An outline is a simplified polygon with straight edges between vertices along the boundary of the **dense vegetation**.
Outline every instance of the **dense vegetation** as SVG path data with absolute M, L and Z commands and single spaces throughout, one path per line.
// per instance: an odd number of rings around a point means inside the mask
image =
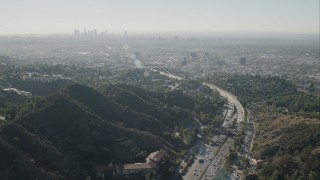
M 282 96 L 290 94 L 295 93 L 297 89 L 295 85 L 285 80 L 278 77 L 274 77 L 266 76 L 268 77 L 257 75 L 249 75 L 227 74 L 217 74 L 211 77 L 207 77 L 205 80 L 214 84 L 230 92 L 238 97 L 243 105 L 246 105 L 247 103 L 260 101 L 269 99 L 273 97 Z
M 296 93 L 296 94 L 285 96 L 278 97 L 274 98 L 269 101 L 266 102 L 267 105 L 272 105 L 276 107 L 278 111 L 284 113 L 293 112 L 302 114 L 310 116 L 315 118 L 319 116 L 318 112 L 320 112 L 320 97 L 311 94 L 301 93 Z

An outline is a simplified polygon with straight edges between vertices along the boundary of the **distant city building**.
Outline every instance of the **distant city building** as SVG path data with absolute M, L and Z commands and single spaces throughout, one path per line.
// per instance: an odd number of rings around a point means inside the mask
M 141 54 L 142 53 L 138 52 L 133 53 L 135 54 L 135 58 L 141 60 Z
M 78 29 L 74 29 L 74 36 L 80 36 L 80 30 Z
M 184 58 L 181 63 L 182 66 L 186 66 L 187 65 L 187 61 L 186 58 Z
M 190 54 L 192 59 L 192 61 L 196 61 L 198 58 L 198 57 L 197 53 L 194 52 Z
M 85 28 L 84 28 L 82 33 L 80 30 L 81 29 L 74 29 L 73 33 L 75 37 L 76 36 L 89 36 L 87 35 L 95 36 L 102 35 L 100 36 L 104 36 L 108 33 L 106 32 L 108 31 L 102 32 L 99 34 L 97 29 L 89 30 L 88 30 Z
M 86 35 L 87 33 L 86 28 L 84 28 L 84 30 L 83 34 Z
M 178 36 L 174 36 L 174 40 L 177 40 L 175 41 L 179 40 L 179 37 Z
M 25 91 L 21 91 L 15 88 L 5 88 L 7 89 L 2 89 L 7 92 L 12 92 L 22 96 L 32 96 L 32 93 L 30 92 Z
M 241 59 L 240 57 L 240 65 L 246 65 L 246 57 L 242 57 Z
M 208 59 L 208 52 L 205 52 L 204 55 L 204 60 L 207 61 Z

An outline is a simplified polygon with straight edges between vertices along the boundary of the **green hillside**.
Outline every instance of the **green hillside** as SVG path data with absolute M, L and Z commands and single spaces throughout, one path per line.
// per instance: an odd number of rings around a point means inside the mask
M 64 177 L 67 179 L 84 179 L 89 175 L 94 177 L 93 167 L 98 164 L 120 163 L 141 162 L 145 157 L 144 155 L 156 150 L 163 149 L 167 150 L 171 155 L 176 155 L 176 149 L 172 142 L 179 144 L 180 139 L 170 139 L 171 143 L 160 137 L 163 133 L 174 131 L 152 116 L 141 113 L 111 101 L 107 97 L 92 89 L 81 85 L 72 85 L 66 89 L 51 95 L 36 104 L 34 110 L 7 123 L 0 128 L 0 150 L 2 156 L 0 166 L 0 179 L 12 179 L 16 178 L 29 179 L 53 179 L 59 177 Z
M 160 121 L 152 117 L 135 111 L 127 107 L 117 103 L 110 101 L 107 97 L 100 93 L 88 87 L 76 84 L 69 87 L 65 92 L 76 101 L 89 108 L 88 110 L 93 113 L 99 116 L 103 119 L 117 124 L 122 126 L 134 128 L 150 132 L 154 134 L 161 135 L 165 132 L 172 132 L 172 129 L 167 127 Z M 130 101 L 134 101 L 134 99 L 130 99 Z
M 175 106 L 175 108 L 170 107 L 163 105 L 165 101 L 159 101 L 158 97 L 160 97 L 160 92 L 159 94 L 152 92 L 146 92 L 142 93 L 140 89 L 131 86 L 121 85 L 113 85 L 108 87 L 108 88 L 105 92 L 106 96 L 111 99 L 138 112 L 148 115 L 151 115 L 159 120 L 168 127 L 175 128 L 175 125 L 183 126 L 184 125 L 191 122 L 192 118 L 191 117 L 191 111 L 181 107 Z M 158 103 L 162 102 L 162 104 Z

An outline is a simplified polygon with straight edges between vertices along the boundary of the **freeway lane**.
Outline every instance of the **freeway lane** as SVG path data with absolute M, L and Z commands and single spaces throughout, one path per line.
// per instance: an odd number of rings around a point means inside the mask
M 220 88 L 212 84 L 211 84 L 204 82 L 203 81 L 203 85 L 215 90 L 217 90 L 220 94 L 221 96 L 225 97 L 230 104 L 234 104 L 238 114 L 236 121 L 238 123 L 243 122 L 244 120 L 244 109 L 243 107 L 236 97 L 237 96 L 235 96 L 227 91 Z
M 189 167 L 187 172 L 183 177 L 184 180 L 194 180 L 201 179 L 201 178 L 205 172 L 205 171 L 216 157 L 218 152 L 225 143 L 227 138 L 230 139 L 225 135 L 219 135 L 214 137 L 213 137 L 212 141 L 215 142 L 214 145 L 204 144 L 206 143 L 201 143 L 201 145 L 198 152 L 195 157 L 195 162 Z M 202 159 L 203 161 L 200 160 Z
M 233 140 L 231 137 L 228 137 L 225 142 L 219 149 L 219 150 L 216 154 L 214 158 L 213 158 L 211 162 L 203 174 L 201 178 L 203 180 L 210 179 L 216 175 L 218 170 L 221 168 L 219 167 L 223 167 L 225 161 L 229 154 L 229 150 L 232 146 Z
M 205 156 L 202 154 L 196 156 L 197 158 L 196 160 L 189 169 L 187 173 L 182 179 L 204 179 L 202 180 L 208 179 L 212 179 L 217 173 L 220 167 L 223 167 L 233 143 L 233 139 L 225 137 L 225 142 L 219 144 L 219 141 L 213 140 L 216 146 L 212 147 L 212 152 Z M 238 128 L 234 129 L 239 133 L 241 130 L 241 125 L 244 121 L 244 108 L 235 96 L 228 92 L 212 84 L 204 83 L 202 84 L 214 90 L 217 90 L 220 94 L 222 96 L 226 98 L 228 102 L 227 109 L 223 125 L 220 129 L 230 128 L 233 123 L 237 124 Z M 205 161 L 202 163 L 199 162 L 199 158 L 203 158 Z M 235 107 L 236 113 L 233 115 L 234 111 L 233 107 Z M 205 145 L 206 148 L 209 145 Z M 237 179 L 237 177 L 234 178 Z

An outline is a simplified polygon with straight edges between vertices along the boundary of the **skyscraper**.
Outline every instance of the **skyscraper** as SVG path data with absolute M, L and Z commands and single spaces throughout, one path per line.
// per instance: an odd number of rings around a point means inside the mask
M 207 61 L 208 59 L 208 52 L 205 52 L 204 55 L 204 61 Z
M 141 58 L 141 52 L 135 52 L 134 55 L 135 53 L 135 58 L 140 60 Z
M 198 53 L 193 52 L 189 55 L 191 55 L 192 61 L 196 61 L 198 57 L 197 54 Z
M 84 30 L 84 35 L 87 35 L 87 32 L 85 27 Z
M 241 57 L 240 60 L 240 65 L 246 65 L 246 57 Z
M 74 36 L 80 36 L 80 30 L 78 29 L 74 29 Z

